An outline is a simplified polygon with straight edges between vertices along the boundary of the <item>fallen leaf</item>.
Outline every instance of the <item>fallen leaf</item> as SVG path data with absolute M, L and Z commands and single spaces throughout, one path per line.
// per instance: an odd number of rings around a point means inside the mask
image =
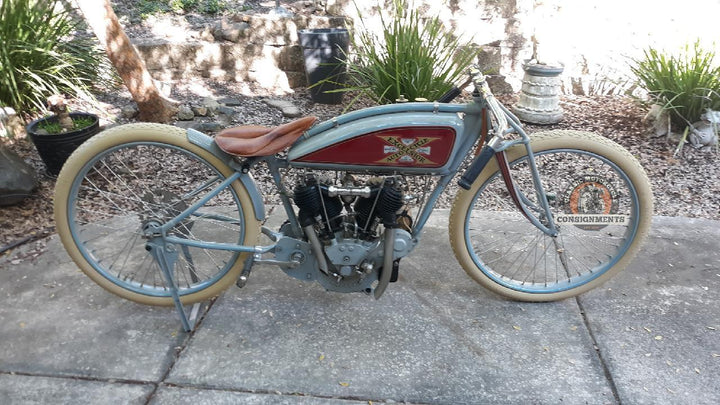
M 664 338 L 660 335 L 656 335 L 654 339 L 658 341 L 662 340 Z
M 579 328 L 577 326 L 573 326 L 571 327 L 570 328 L 571 331 L 575 331 Z
M 323 354 L 322 353 L 319 357 L 319 361 L 323 361 L 325 359 L 325 355 Z
M 523 329 L 522 328 L 518 326 L 514 325 L 513 327 L 514 329 L 519 331 Z
M 348 387 L 350 384 L 346 382 L 339 382 L 339 386 L 340 385 L 344 387 Z

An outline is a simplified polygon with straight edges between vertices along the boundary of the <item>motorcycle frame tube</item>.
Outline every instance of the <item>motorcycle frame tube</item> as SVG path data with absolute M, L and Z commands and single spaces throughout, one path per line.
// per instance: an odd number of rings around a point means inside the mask
M 425 169 L 411 168 L 388 168 L 339 164 L 334 165 L 328 164 L 300 164 L 290 161 L 286 165 L 291 167 L 360 172 L 385 172 L 389 174 L 405 174 L 409 175 L 430 174 L 440 177 L 439 182 L 429 197 L 413 229 L 412 238 L 418 239 L 439 197 L 453 178 L 465 158 L 470 151 L 480 135 L 483 121 L 486 117 L 481 105 L 477 103 L 461 104 L 417 103 L 404 103 L 375 107 L 346 114 L 320 124 L 307 132 L 295 145 L 293 149 L 304 143 L 304 139 L 308 139 L 333 129 L 344 123 L 349 123 L 365 118 L 411 112 L 452 113 L 464 113 L 462 131 L 458 136 L 455 146 L 448 162 L 441 170 L 429 171 Z M 284 207 L 291 222 L 297 221 L 293 208 Z M 448 115 L 448 120 L 456 120 L 456 115 Z M 272 174 L 279 188 L 280 187 L 275 174 Z M 288 197 L 281 193 L 281 197 L 284 201 Z M 277 171 L 273 166 L 269 164 L 271 171 Z M 408 124 L 400 122 L 399 125 Z
M 331 119 L 323 122 L 308 130 L 300 139 L 298 143 L 327 131 L 331 129 L 360 119 L 382 115 L 410 112 L 455 113 L 463 113 L 467 112 L 469 104 L 450 104 L 434 102 L 414 102 L 410 103 L 401 103 L 377 106 L 351 112 Z
M 507 189 L 512 195 L 516 206 L 532 224 L 545 233 L 551 236 L 557 235 L 557 231 L 541 180 L 539 174 L 530 141 L 530 137 L 524 131 L 518 119 L 506 108 L 501 103 L 500 106 L 508 119 L 508 123 L 512 130 L 520 136 L 520 139 L 514 140 L 498 140 L 497 136 L 493 141 L 497 141 L 496 158 L 497 162 Z M 505 158 L 504 152 L 507 148 L 520 143 L 524 144 L 527 152 L 527 157 L 533 181 L 533 186 L 537 195 L 541 208 L 547 219 L 547 226 L 541 223 L 537 216 L 533 214 L 528 207 L 529 203 L 528 199 L 518 191 L 510 174 L 510 169 L 509 164 Z
M 412 238 L 418 239 L 439 197 L 449 184 L 480 135 L 483 122 L 487 123 L 488 118 L 482 108 L 485 104 L 482 97 L 476 97 L 474 103 L 463 104 L 415 103 L 396 104 L 374 107 L 345 114 L 322 123 L 311 129 L 298 140 L 295 145 L 343 124 L 366 118 L 398 113 L 416 112 L 447 113 L 464 113 L 462 131 L 448 163 L 440 173 L 429 173 L 440 177 L 439 182 L 429 197 L 423 208 L 413 229 Z M 265 161 L 268 165 L 274 182 L 280 191 L 280 197 L 287 216 L 294 231 L 301 235 L 298 220 L 289 198 L 282 185 L 279 169 L 285 167 L 307 167 L 273 156 L 258 158 L 251 158 L 240 168 L 228 154 L 225 160 L 236 170 L 236 174 L 228 178 L 204 198 L 209 200 L 231 184 L 235 180 L 239 179 L 245 184 L 253 182 L 246 174 L 248 169 L 260 161 Z M 509 147 L 519 143 L 524 143 L 527 150 L 535 188 L 544 211 L 549 221 L 549 227 L 544 226 L 529 210 L 522 202 L 518 207 L 533 224 L 544 232 L 550 234 L 556 233 L 555 228 L 550 211 L 535 163 L 528 136 L 515 116 L 503 107 L 512 130 L 522 139 L 506 140 L 496 136 L 489 140 L 496 146 L 496 152 L 501 153 Z M 265 252 L 273 250 L 275 244 L 263 247 L 193 241 L 192 246 L 213 249 L 247 252 Z M 188 245 L 192 243 L 184 239 L 166 235 L 167 230 L 193 213 L 205 201 L 200 201 L 161 227 L 166 242 Z M 188 137 L 192 142 L 216 154 L 220 154 L 213 147 L 212 139 L 199 132 L 188 130 Z M 322 165 L 318 168 L 344 171 L 388 171 L 382 168 L 339 164 L 341 165 Z M 264 206 L 256 187 L 248 187 L 251 196 L 257 219 L 265 219 Z M 409 168 L 391 168 L 390 173 L 414 175 L 422 174 L 428 171 Z M 522 201 L 522 196 L 513 188 L 509 191 L 517 194 Z M 508 184 L 513 184 L 509 174 L 502 174 L 508 177 Z
M 233 156 L 225 152 L 221 149 L 215 143 L 213 138 L 199 131 L 192 129 L 187 129 L 187 137 L 188 141 L 204 149 L 215 156 L 234 170 L 242 172 L 244 174 L 238 178 L 248 192 L 251 199 L 256 219 L 262 222 L 265 218 L 265 210 L 262 198 L 251 176 L 242 170 L 238 165 Z

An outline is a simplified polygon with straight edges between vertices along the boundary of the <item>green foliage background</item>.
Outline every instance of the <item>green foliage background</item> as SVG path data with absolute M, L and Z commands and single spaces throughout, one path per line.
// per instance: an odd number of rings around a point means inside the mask
M 676 54 L 667 53 L 652 47 L 645 49 L 643 58 L 635 59 L 631 62 L 631 70 L 636 77 L 639 85 L 648 92 L 652 102 L 659 104 L 671 112 L 671 119 L 674 124 L 681 128 L 698 121 L 706 109 L 720 110 L 720 66 L 715 60 L 715 51 L 703 49 L 698 40 L 692 45 L 686 45 L 682 51 Z
M 401 94 L 411 101 L 420 98 L 435 100 L 465 76 L 467 69 L 476 56 L 476 48 L 447 31 L 438 17 L 424 19 L 408 0 L 394 0 L 390 17 L 386 16 L 380 9 L 380 15 L 383 28 L 382 37 L 378 37 L 367 28 L 360 14 L 360 32 L 353 39 L 354 54 L 345 62 L 348 68 L 350 84 L 344 91 L 358 90 L 362 93 L 369 94 L 379 103 L 393 103 Z
M 58 0 L 0 0 L 0 104 L 13 107 L 18 111 L 45 110 L 45 99 L 52 94 L 65 94 L 75 97 L 92 99 L 89 90 L 92 85 L 112 81 L 107 72 L 111 72 L 112 68 L 103 51 L 95 45 L 91 38 L 83 38 L 75 36 L 79 21 L 75 20 Z

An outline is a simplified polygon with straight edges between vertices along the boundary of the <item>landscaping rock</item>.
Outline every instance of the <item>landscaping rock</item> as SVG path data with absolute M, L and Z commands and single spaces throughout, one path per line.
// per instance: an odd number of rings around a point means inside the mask
M 194 119 L 194 113 L 190 107 L 186 105 L 181 105 L 178 109 L 177 116 L 178 120 L 188 121 Z
M 129 105 L 121 108 L 121 116 L 128 119 L 131 119 L 137 116 L 139 112 L 137 105 L 133 104 L 134 105 Z
M 214 122 L 201 122 L 196 125 L 193 127 L 197 130 L 201 132 L 216 132 L 224 128 L 223 127 L 220 123 Z
M 214 99 L 209 97 L 204 99 L 202 104 L 207 110 L 210 115 L 215 114 L 220 106 L 220 104 Z
M 696 148 L 710 147 L 718 144 L 718 136 L 714 127 L 714 124 L 706 121 L 699 121 L 692 125 L 688 138 L 691 145 Z
M 31 195 L 33 190 L 37 187 L 38 183 L 35 173 L 31 166 L 26 163 L 15 153 L 7 149 L 0 143 L 0 206 L 17 204 L 25 198 Z
M 223 105 L 221 105 L 217 108 L 216 113 L 226 115 L 230 117 L 236 113 L 235 109 L 232 109 L 234 108 Z
M 282 113 L 285 117 L 294 118 L 301 116 L 302 114 L 301 110 L 291 102 L 286 100 L 278 99 L 265 99 L 264 102 L 268 105 L 275 108 L 280 109 Z
M 211 42 L 215 41 L 216 38 L 214 34 L 215 30 L 213 26 L 207 26 L 200 34 L 200 39 L 204 40 L 205 41 Z
M 225 98 L 218 100 L 219 103 L 230 107 L 241 106 L 242 102 L 238 99 L 234 98 Z
M 670 124 L 668 111 L 658 104 L 653 104 L 647 114 L 643 119 L 643 122 L 647 125 L 651 126 L 650 131 L 650 136 L 653 137 L 669 136 L 670 128 Z
M 9 128 L 6 127 L 6 123 L 8 119 L 8 115 L 5 113 L 5 109 L 4 108 L 0 108 L 0 137 L 13 136 L 14 134 L 10 132 Z
M 0 136 L 8 136 L 10 137 L 25 134 L 25 128 L 24 124 L 13 108 L 9 107 L 0 107 Z
M 227 24 L 223 21 L 221 29 L 222 37 L 224 39 L 236 43 L 240 41 L 240 39 L 246 37 L 251 25 L 245 22 L 233 23 Z
M 208 115 L 208 108 L 204 106 L 192 106 L 191 108 L 195 116 L 204 117 Z

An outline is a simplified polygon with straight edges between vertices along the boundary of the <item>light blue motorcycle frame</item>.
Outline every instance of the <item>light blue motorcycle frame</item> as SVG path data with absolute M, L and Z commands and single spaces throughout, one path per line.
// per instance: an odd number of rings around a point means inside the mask
M 460 166 L 480 138 L 484 121 L 489 129 L 496 122 L 492 135 L 463 176 L 463 180 L 473 182 L 492 156 L 496 157 L 507 186 L 517 206 L 531 222 L 543 232 L 553 236 L 557 234 L 547 199 L 540 180 L 529 138 L 519 121 L 510 111 L 495 101 L 484 80 L 476 82 L 474 101 L 467 104 L 409 103 L 379 106 L 348 113 L 324 122 L 308 130 L 290 149 L 286 159 L 275 155 L 240 159 L 221 150 L 208 135 L 192 129 L 187 130 L 187 140 L 213 154 L 235 172 L 198 201 L 171 220 L 150 230 L 147 247 L 157 261 L 171 287 L 172 296 L 185 331 L 194 329 L 194 315 L 188 317 L 181 302 L 178 289 L 171 271 L 177 258 L 177 250 L 168 246 L 176 245 L 227 251 L 253 253 L 246 262 L 239 282 L 246 278 L 254 262 L 274 263 L 273 259 L 263 260 L 261 254 L 275 251 L 276 245 L 256 246 L 190 240 L 172 235 L 170 230 L 192 215 L 203 215 L 197 210 L 236 181 L 240 181 L 248 193 L 252 203 L 255 218 L 260 221 L 265 220 L 265 208 L 260 194 L 250 174 L 252 168 L 260 162 L 267 164 L 279 194 L 294 236 L 303 235 L 289 193 L 283 185 L 280 170 L 286 168 L 302 168 L 405 175 L 430 175 L 439 177 L 438 184 L 425 202 L 413 227 L 411 235 L 416 246 L 438 199 L 458 172 Z M 294 161 L 306 154 L 340 142 L 388 128 L 435 125 L 455 128 L 457 136 L 448 160 L 441 168 L 399 167 L 382 167 L 324 163 L 320 164 Z M 539 208 L 513 186 L 504 150 L 518 143 L 525 145 Z M 262 231 L 277 243 L 281 235 L 263 227 Z M 196 314 L 200 304 L 195 304 L 191 313 Z M 505 139 L 511 133 L 518 135 L 513 139 Z M 470 172 L 475 172 L 468 180 L 464 177 Z
M 287 190 L 283 186 L 279 170 L 285 168 L 303 168 L 406 175 L 431 175 L 440 177 L 437 185 L 425 203 L 412 232 L 413 240 L 419 240 L 423 229 L 438 199 L 458 171 L 460 166 L 479 138 L 483 120 L 490 120 L 483 97 L 476 95 L 474 102 L 466 104 L 408 103 L 378 106 L 345 114 L 324 122 L 310 129 L 293 145 L 285 159 L 275 156 L 253 157 L 240 161 L 221 150 L 209 136 L 192 129 L 188 130 L 188 140 L 192 143 L 206 149 L 236 171 L 201 199 L 174 218 L 161 226 L 159 230 L 166 242 L 201 248 L 256 253 L 271 252 L 276 245 L 254 246 L 193 241 L 169 235 L 170 230 L 235 181 L 239 181 L 244 185 L 252 200 L 255 217 L 261 221 L 265 219 L 265 211 L 261 196 L 250 175 L 251 169 L 260 162 L 266 162 L 280 194 L 281 200 L 294 234 L 303 235 Z M 413 167 L 381 167 L 341 164 L 295 162 L 291 160 L 317 149 L 378 130 L 401 126 L 422 126 L 429 123 L 457 128 L 459 132 L 448 162 L 442 167 L 433 169 Z M 510 127 L 505 134 L 495 134 L 492 149 L 493 153 L 500 154 L 513 145 L 524 144 L 526 148 L 540 207 L 536 207 L 524 196 L 515 190 L 511 190 L 521 202 L 518 207 L 533 224 L 549 235 L 555 235 L 556 231 L 539 177 L 530 145 L 530 138 L 524 131 L 518 119 L 506 109 L 501 107 Z M 512 140 L 503 139 L 508 133 L 515 133 L 520 137 Z M 545 219 L 545 224 L 532 212 L 539 212 Z

